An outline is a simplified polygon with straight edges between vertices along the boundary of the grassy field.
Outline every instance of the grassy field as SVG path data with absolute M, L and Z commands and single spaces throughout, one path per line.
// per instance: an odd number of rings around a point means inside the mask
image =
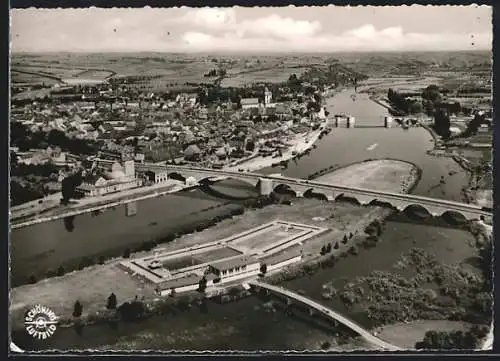
M 300 233 L 305 232 L 301 229 L 291 227 L 288 232 L 284 230 L 284 226 L 278 225 L 274 225 L 266 229 L 257 233 L 248 235 L 230 242 L 230 244 L 237 246 L 240 249 L 244 249 L 248 252 L 253 252 L 262 250 L 268 248 L 272 245 L 279 242 L 284 240 L 287 237 L 300 234 Z
M 21 327 L 24 311 L 34 304 L 39 303 L 46 305 L 61 317 L 66 319 L 70 318 L 74 303 L 78 298 L 84 307 L 84 315 L 94 314 L 104 310 L 106 299 L 112 291 L 116 294 L 120 303 L 128 300 L 132 300 L 136 295 L 145 296 L 146 300 L 151 300 L 156 297 L 151 286 L 127 274 L 116 265 L 123 259 L 117 258 L 102 265 L 89 267 L 79 271 L 72 272 L 60 277 L 51 278 L 32 285 L 25 285 L 12 289 L 10 313 L 14 326 Z M 278 219 L 332 228 L 339 238 L 345 233 L 341 230 L 358 222 L 369 222 L 371 217 L 377 213 L 377 207 L 366 208 L 346 203 L 335 203 L 326 207 L 324 202 L 312 199 L 298 199 L 293 206 L 281 205 L 273 205 L 257 210 L 247 210 L 244 215 L 225 220 L 206 230 L 183 236 L 169 243 L 163 244 L 148 252 L 135 253 L 132 258 L 150 256 L 159 251 L 171 251 L 228 237 L 266 223 L 273 219 Z M 332 233 L 326 233 L 307 242 L 304 247 L 305 255 L 316 256 L 322 246 L 332 238 Z M 333 211 L 337 216 L 333 219 L 327 219 L 326 214 L 331 215 Z M 325 220 L 316 219 L 324 214 Z
M 265 82 L 268 83 L 279 83 L 286 82 L 289 78 L 291 74 L 296 74 L 298 77 L 308 69 L 307 67 L 294 68 L 278 67 L 274 68 L 254 71 L 242 70 L 242 71 L 224 79 L 220 85 L 224 87 L 239 87 L 253 83 Z
M 471 325 L 467 323 L 458 321 L 438 320 L 422 320 L 413 322 L 384 326 L 378 334 L 382 339 L 402 347 L 409 349 L 413 349 L 416 343 L 423 340 L 426 332 L 438 330 L 443 332 L 462 331 L 467 331 Z
M 214 261 L 217 260 L 224 258 L 241 255 L 241 252 L 238 251 L 231 248 L 225 247 L 199 254 L 193 255 L 193 257 L 201 263 Z

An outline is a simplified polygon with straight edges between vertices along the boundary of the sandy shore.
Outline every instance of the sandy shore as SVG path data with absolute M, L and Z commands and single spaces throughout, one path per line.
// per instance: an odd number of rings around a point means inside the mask
M 418 168 L 410 163 L 401 161 L 381 159 L 363 162 L 358 163 L 341 168 L 331 173 L 317 177 L 315 180 L 334 184 L 342 186 L 348 186 L 392 192 L 407 193 L 418 178 Z

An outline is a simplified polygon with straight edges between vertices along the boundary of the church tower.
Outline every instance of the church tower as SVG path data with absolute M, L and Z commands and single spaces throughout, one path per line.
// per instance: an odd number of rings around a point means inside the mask
M 124 150 L 122 153 L 122 162 L 124 170 L 125 176 L 129 178 L 135 178 L 135 165 L 134 161 L 133 156 L 130 151 Z
M 272 93 L 266 86 L 264 93 L 264 105 L 266 106 L 270 104 L 272 100 Z

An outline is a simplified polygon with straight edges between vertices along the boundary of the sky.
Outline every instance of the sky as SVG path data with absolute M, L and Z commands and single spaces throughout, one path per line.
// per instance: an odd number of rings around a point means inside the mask
M 348 7 L 331 6 L 323 7 L 287 7 L 247 8 L 242 7 L 222 8 L 173 8 L 101 9 L 97 8 L 77 9 L 11 9 L 11 48 L 13 52 L 187 52 L 319 52 L 384 51 L 417 51 L 492 50 L 492 9 L 487 6 L 412 6 L 378 7 L 370 6 Z

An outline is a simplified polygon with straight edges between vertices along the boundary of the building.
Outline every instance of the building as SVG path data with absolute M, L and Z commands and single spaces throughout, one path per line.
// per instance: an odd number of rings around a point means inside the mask
M 202 277 L 194 273 L 192 273 L 182 277 L 168 279 L 157 284 L 156 291 L 160 296 L 166 296 L 184 292 L 193 291 L 197 290 L 199 286 L 199 282 Z
M 193 144 L 189 146 L 184 150 L 184 159 L 187 160 L 192 161 L 196 161 L 200 159 L 201 152 L 198 146 L 194 144 Z
M 260 262 L 256 258 L 249 256 L 238 256 L 233 258 L 228 259 L 214 263 L 209 266 L 209 272 L 217 276 L 220 280 L 220 282 L 226 282 L 238 279 L 240 278 L 254 276 L 259 274 L 260 270 Z
M 160 183 L 165 182 L 168 180 L 168 175 L 166 170 L 158 170 L 154 171 L 146 171 L 145 174 L 148 179 L 156 184 Z
M 267 272 L 281 268 L 297 262 L 301 261 L 302 257 L 302 246 L 296 246 L 285 251 L 270 255 L 270 256 L 260 259 L 261 265 L 265 264 L 266 266 Z
M 80 186 L 75 189 L 81 196 L 100 196 L 142 186 L 142 180 L 135 177 L 135 165 L 133 160 L 126 160 L 122 165 L 117 162 L 113 163 L 111 171 L 99 176 L 97 175 L 92 175 L 85 178 Z
M 257 98 L 242 98 L 240 104 L 241 104 L 241 108 L 244 110 L 255 108 L 259 108 L 260 104 L 259 99 Z

